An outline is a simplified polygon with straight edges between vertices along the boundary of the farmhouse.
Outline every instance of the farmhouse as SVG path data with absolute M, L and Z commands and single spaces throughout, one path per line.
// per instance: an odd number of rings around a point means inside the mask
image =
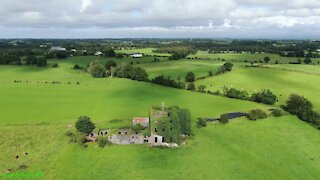
M 95 143 L 100 135 L 103 138 L 107 138 L 111 143 L 116 144 L 142 144 L 147 143 L 152 146 L 156 146 L 177 147 L 181 141 L 181 137 L 188 137 L 191 133 L 191 120 L 189 111 L 185 109 L 181 109 L 175 106 L 171 107 L 165 107 L 163 102 L 161 106 L 155 106 L 151 108 L 150 113 L 150 117 L 137 117 L 133 118 L 131 127 L 116 129 L 113 130 L 109 129 L 101 130 L 97 133 L 91 133 L 87 136 L 87 140 Z M 136 125 L 142 125 L 140 127 Z

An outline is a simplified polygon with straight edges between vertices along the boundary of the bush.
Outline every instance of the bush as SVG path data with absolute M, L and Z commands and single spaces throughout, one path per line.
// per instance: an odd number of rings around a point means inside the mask
M 234 98 L 238 99 L 247 100 L 248 98 L 248 93 L 245 91 L 241 91 L 234 88 L 229 89 L 225 87 L 224 88 L 224 95 L 230 98 Z
M 277 97 L 269 90 L 262 90 L 264 91 L 252 94 L 251 99 L 256 102 L 261 103 L 272 105 L 276 103 L 277 101 Z
M 189 83 L 187 86 L 187 90 L 195 91 L 195 87 L 194 83 Z
M 207 125 L 207 120 L 206 119 L 198 118 L 197 125 L 199 127 L 206 127 Z
M 320 118 L 320 115 L 312 110 L 313 108 L 313 106 L 311 102 L 305 98 L 301 96 L 295 94 L 291 94 L 288 101 L 285 103 L 287 104 L 282 106 L 283 109 L 291 114 L 296 115 L 302 120 L 305 121 L 312 123 L 316 123 Z
M 52 65 L 53 68 L 58 68 L 58 63 L 55 63 L 53 64 Z
M 195 80 L 195 76 L 193 72 L 188 72 L 185 77 L 185 81 L 188 82 L 194 82 Z
M 134 132 L 135 133 L 139 133 L 143 130 L 145 129 L 142 125 L 138 124 L 139 125 L 132 126 L 131 128 Z
M 79 132 L 77 133 L 76 133 L 70 136 L 70 142 L 76 143 L 80 144 L 80 145 L 85 143 L 86 141 L 86 134 L 84 133 Z
M 72 131 L 67 131 L 66 134 L 66 136 L 71 137 L 74 135 Z
M 81 68 L 82 67 L 77 64 L 75 64 L 73 68 L 74 69 L 76 70 L 81 69 Z
M 248 119 L 251 120 L 255 120 L 267 118 L 267 116 L 266 112 L 262 111 L 264 110 L 258 109 L 254 109 L 256 110 L 251 110 L 247 116 Z
M 87 133 L 87 134 L 91 132 L 92 132 L 93 129 L 95 129 L 95 124 L 92 122 L 91 121 L 89 117 L 85 116 L 83 116 L 79 117 L 79 118 L 75 125 L 76 129 L 80 132 Z
M 111 67 L 116 67 L 117 65 L 115 61 L 111 60 L 110 60 L 106 62 L 105 67 L 108 71 L 109 69 L 110 71 Z
M 229 122 L 229 118 L 228 114 L 224 114 L 220 115 L 220 120 L 219 118 L 220 123 L 225 124 L 227 124 Z
M 92 61 L 89 66 L 88 69 L 88 73 L 91 74 L 92 77 L 99 78 L 105 77 L 106 73 L 106 72 L 103 66 L 97 61 Z
M 108 140 L 105 138 L 101 137 L 97 139 L 99 140 L 97 142 L 99 147 L 103 148 L 108 144 Z
M 281 117 L 283 115 L 281 110 L 279 109 L 274 109 L 271 114 L 275 117 Z

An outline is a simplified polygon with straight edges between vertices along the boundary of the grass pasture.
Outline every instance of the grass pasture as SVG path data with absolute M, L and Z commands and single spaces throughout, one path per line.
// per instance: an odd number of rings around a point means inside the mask
M 223 86 L 232 87 L 242 90 L 246 90 L 250 93 L 264 89 L 269 89 L 276 94 L 280 101 L 278 104 L 283 104 L 287 100 L 289 95 L 293 93 L 305 96 L 307 98 L 313 103 L 317 111 L 320 111 L 320 103 L 318 100 L 318 92 L 320 92 L 320 80 L 319 75 L 302 72 L 290 71 L 273 68 L 239 68 L 225 74 L 204 79 L 196 82 L 197 85 L 206 85 L 208 89 L 213 91 L 218 90 L 222 90 Z M 287 64 L 283 67 L 286 68 Z
M 232 53 L 234 52 L 224 53 L 210 54 L 206 51 L 199 51 L 199 52 L 193 55 L 189 55 L 188 57 L 193 58 L 198 57 L 196 58 L 210 59 L 217 60 L 218 58 L 220 59 L 224 59 L 227 61 L 241 62 L 248 61 L 248 62 L 253 61 L 257 61 L 262 60 L 267 56 L 271 58 L 270 63 L 275 63 L 275 61 L 278 61 L 280 63 L 284 63 L 286 64 L 290 62 L 297 62 L 298 60 L 299 59 L 303 60 L 303 58 L 298 58 L 294 57 L 295 58 L 285 57 L 281 57 L 280 55 L 267 53 L 256 54 L 246 53 Z M 320 59 L 312 59 L 314 63 L 316 63 L 320 61 Z
M 320 179 L 320 141 L 320 134 L 318 130 L 292 116 L 287 115 L 280 118 L 270 118 L 259 121 L 249 121 L 244 118 L 235 120 L 226 125 L 209 125 L 204 128 L 196 128 L 196 121 L 198 117 L 216 117 L 225 112 L 247 111 L 256 108 L 269 109 L 266 105 L 183 90 L 174 89 L 143 82 L 114 78 L 94 79 L 82 70 L 72 70 L 73 65 L 78 64 L 84 66 L 98 57 L 76 57 L 63 60 L 50 60 L 49 64 L 58 62 L 59 68 L 48 67 L 44 68 L 21 66 L 0 66 L 0 126 L 1 134 L 0 179 L 5 177 L 4 172 L 11 167 L 15 170 L 23 165 L 27 165 L 27 169 L 20 169 L 15 172 L 42 172 L 44 179 L 178 179 Z M 147 116 L 150 106 L 160 104 L 163 100 L 166 105 L 176 105 L 190 110 L 192 117 L 192 126 L 195 136 L 186 143 L 183 148 L 169 149 L 151 148 L 146 145 L 109 146 L 102 149 L 92 143 L 85 149 L 77 144 L 70 144 L 65 134 L 69 129 L 74 130 L 73 124 L 80 115 L 88 115 L 96 124 L 97 128 L 118 127 L 129 125 L 134 116 Z M 270 87 L 275 93 L 283 95 L 280 99 L 283 103 L 288 93 L 294 92 L 305 96 L 314 102 L 316 110 L 320 111 L 320 104 L 316 101 L 319 90 L 319 77 L 316 75 L 273 68 L 243 68 L 244 63 L 235 63 L 235 70 L 223 75 L 196 81 L 197 85 L 206 84 L 208 88 L 217 89 L 226 84 L 252 91 L 257 89 Z M 176 77 L 180 75 L 184 77 L 185 72 L 194 71 L 197 77 L 206 75 L 210 69 L 214 71 L 224 62 L 218 61 L 202 61 L 182 60 L 154 63 L 138 64 L 147 70 L 151 77 L 161 74 Z M 114 124 L 111 119 L 122 119 L 123 121 Z M 130 63 L 129 59 L 119 59 L 119 62 L 125 61 Z M 104 63 L 107 58 L 97 58 Z M 58 81 L 62 84 L 53 84 L 52 81 Z M 21 80 L 21 83 L 14 83 L 15 80 Z M 18 160 L 14 157 L 19 155 Z M 28 151 L 28 155 L 23 154 Z
M 140 65 L 140 67 L 145 68 L 148 74 L 149 74 L 149 78 L 153 79 L 155 77 L 160 75 L 169 76 L 174 79 L 175 79 L 180 76 L 182 81 L 184 81 L 185 74 L 191 71 L 194 72 L 196 78 L 205 77 L 203 76 L 208 76 L 208 72 L 211 71 L 214 73 L 216 73 L 219 66 L 220 66 L 224 63 L 219 61 L 199 60 L 177 60 L 175 61 L 168 61 L 157 63 L 152 63 L 144 64 Z

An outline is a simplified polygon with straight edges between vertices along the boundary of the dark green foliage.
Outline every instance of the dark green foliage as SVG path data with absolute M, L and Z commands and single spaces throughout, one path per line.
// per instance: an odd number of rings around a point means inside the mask
M 254 109 L 256 110 L 251 110 L 247 116 L 248 119 L 251 120 L 255 120 L 267 118 L 267 113 L 260 109 Z
M 208 74 L 208 76 L 213 76 L 213 72 L 211 71 L 209 71 Z
M 221 65 L 218 69 L 218 74 L 220 74 L 224 73 L 228 71 L 231 71 L 233 67 L 233 64 L 229 62 L 224 63 L 222 66 Z
M 81 68 L 82 67 L 77 64 L 75 64 L 73 68 L 74 69 L 76 70 L 81 69 Z
M 226 124 L 229 122 L 229 118 L 228 114 L 224 114 L 220 115 L 219 121 L 221 122 L 219 123 Z
M 181 109 L 178 111 L 180 122 L 181 130 L 181 134 L 190 135 L 191 135 L 191 115 L 189 110 L 187 109 Z
M 6 54 L 0 57 L 0 64 L 3 65 L 20 65 L 22 64 L 21 59 L 18 55 L 14 54 Z
M 105 65 L 105 68 L 108 70 L 112 69 L 110 68 L 112 67 L 116 67 L 117 66 L 116 62 L 112 60 L 108 60 Z
M 241 91 L 234 88 L 229 89 L 225 87 L 224 90 L 224 95 L 230 98 L 242 99 L 243 100 L 248 100 L 248 95 L 247 91 Z
M 188 72 L 185 77 L 185 81 L 188 82 L 194 82 L 195 80 L 195 76 L 193 72 Z
M 202 118 L 198 118 L 197 125 L 199 127 L 206 127 L 207 125 L 207 120 Z
M 132 126 L 131 129 L 132 129 L 134 133 L 139 133 L 143 130 L 145 129 L 142 125 L 138 124 L 139 125 Z
M 288 100 L 285 105 L 282 106 L 283 109 L 291 114 L 296 115 L 302 120 L 305 121 L 315 124 L 317 124 L 319 119 L 320 119 L 320 115 L 317 113 L 313 111 L 313 106 L 311 102 L 305 98 L 301 96 L 295 94 L 291 94 Z
M 82 116 L 78 118 L 78 120 L 75 125 L 76 129 L 80 132 L 87 133 L 87 134 L 91 132 L 93 132 L 91 131 L 95 128 L 95 124 L 92 122 L 91 121 L 89 117 L 85 116 Z
M 313 61 L 309 58 L 306 58 L 302 61 L 306 64 L 311 64 L 312 62 Z
M 196 88 L 194 83 L 189 83 L 187 86 L 187 90 L 195 91 Z
M 66 51 L 57 51 L 55 52 L 54 53 L 56 58 L 60 59 L 64 59 L 70 56 L 69 55 Z
M 59 68 L 58 63 L 55 63 L 53 64 L 52 65 L 53 68 L 58 68 L 58 66 Z
M 47 66 L 47 60 L 44 58 L 38 58 L 36 61 L 36 65 L 39 67 L 43 67 Z
M 168 58 L 170 59 L 168 60 L 177 60 L 185 58 L 187 55 L 188 57 L 188 53 L 182 52 L 176 52 Z
M 67 131 L 66 134 L 66 136 L 70 137 L 74 136 L 74 133 L 71 131 Z
M 135 67 L 131 65 L 126 63 L 123 63 L 119 66 L 118 66 L 113 70 L 114 76 L 121 78 L 128 78 L 133 80 L 142 81 L 148 81 L 148 75 L 144 69 L 140 67 Z
M 106 72 L 103 66 L 97 61 L 92 61 L 89 66 L 88 69 L 88 73 L 91 74 L 92 77 L 99 78 L 105 77 L 106 73 Z
M 283 114 L 281 110 L 279 109 L 274 109 L 271 114 L 275 117 L 281 117 Z
M 169 77 L 166 77 L 162 75 L 158 76 L 151 80 L 151 82 L 162 85 L 166 86 L 180 89 L 184 89 L 185 88 L 185 84 L 181 82 L 178 82 L 174 80 Z
M 25 60 L 26 65 L 35 65 L 37 61 L 37 57 L 32 55 L 28 56 L 27 56 Z
M 233 64 L 229 62 L 227 62 L 223 65 L 227 71 L 231 71 L 233 67 Z
M 276 103 L 277 101 L 277 97 L 269 90 L 263 90 L 263 91 L 256 93 L 252 94 L 251 99 L 256 102 L 261 103 L 272 105 Z
M 104 56 L 107 57 L 115 57 L 116 55 L 115 51 L 111 48 L 108 48 L 108 49 L 104 51 Z
M 264 61 L 265 63 L 269 63 L 270 59 L 271 61 L 270 57 L 264 57 Z

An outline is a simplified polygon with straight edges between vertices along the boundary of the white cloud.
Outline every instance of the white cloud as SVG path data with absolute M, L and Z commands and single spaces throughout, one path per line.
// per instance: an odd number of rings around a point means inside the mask
M 136 36 L 141 32 L 139 36 L 143 37 L 149 34 L 163 36 L 165 35 L 170 36 L 184 35 L 189 36 L 215 36 L 217 35 L 225 37 L 237 35 L 240 37 L 245 36 L 250 36 L 257 34 L 267 36 L 277 34 L 292 37 L 296 36 L 297 27 L 302 35 L 318 37 L 320 33 L 320 0 L 293 0 L 289 2 L 281 0 L 226 0 L 222 1 L 218 0 L 107 0 L 52 0 L 48 1 L 40 0 L 0 0 L 0 26 L 18 32 L 22 32 L 21 29 L 35 29 L 50 34 L 49 29 L 66 29 L 76 36 L 82 36 L 79 30 L 83 29 L 88 34 L 92 30 L 92 38 L 99 34 L 96 28 L 109 33 L 115 30 L 123 33 L 123 37 Z M 27 37 L 34 35 L 31 31 L 23 31 Z M 0 31 L 0 36 L 5 37 L 6 32 Z M 263 30 L 268 28 L 268 32 Z

